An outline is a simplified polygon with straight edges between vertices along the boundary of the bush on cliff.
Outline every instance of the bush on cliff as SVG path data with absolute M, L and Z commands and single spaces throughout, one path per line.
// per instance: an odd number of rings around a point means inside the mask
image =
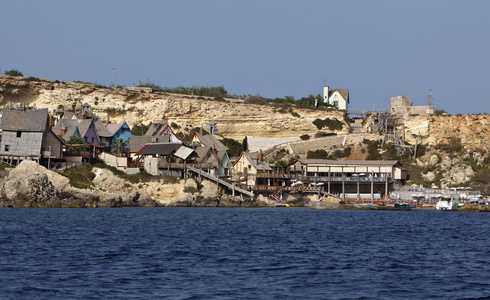
M 72 168 L 66 169 L 60 174 L 66 177 L 70 180 L 70 185 L 77 188 L 84 189 L 89 189 L 93 188 L 92 182 L 96 175 L 91 171 L 92 167 L 89 163 L 88 165 Z
M 18 70 L 14 69 L 10 69 L 12 70 L 8 70 L 4 72 L 5 75 L 14 76 L 22 76 L 22 77 L 24 76 L 22 72 Z
M 335 131 L 342 130 L 344 123 L 336 119 L 333 119 L 327 118 L 323 120 L 319 119 L 314 120 L 313 123 L 316 127 L 320 130 L 325 127 L 331 130 L 331 131 Z

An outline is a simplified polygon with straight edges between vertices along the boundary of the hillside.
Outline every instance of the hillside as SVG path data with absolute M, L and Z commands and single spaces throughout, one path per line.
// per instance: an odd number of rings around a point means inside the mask
M 126 89 L 97 87 L 93 85 L 49 80 L 41 80 L 0 75 L 0 106 L 6 105 L 10 102 L 24 103 L 38 107 L 46 107 L 53 111 L 61 105 L 66 108 L 81 107 L 83 103 L 88 103 L 94 112 L 104 120 L 115 122 L 125 120 L 131 127 L 135 124 L 146 124 L 154 120 L 166 119 L 170 123 L 176 123 L 176 131 L 188 132 L 191 127 L 202 127 L 208 122 L 216 122 L 219 130 L 224 137 L 241 140 L 246 136 L 258 136 L 292 138 L 296 138 L 304 134 L 314 135 L 319 129 L 312 123 L 317 119 L 331 118 L 344 122 L 344 129 L 338 133 L 348 133 L 347 123 L 343 120 L 344 116 L 343 112 L 335 110 L 328 111 L 324 110 L 296 109 L 289 111 L 273 106 L 243 104 L 241 100 L 227 99 L 220 101 L 215 101 L 209 98 L 176 94 L 158 93 L 148 93 Z

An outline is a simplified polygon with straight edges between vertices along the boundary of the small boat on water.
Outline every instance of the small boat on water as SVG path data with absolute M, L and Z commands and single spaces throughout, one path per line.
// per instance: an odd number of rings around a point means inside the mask
M 452 197 L 441 197 L 441 199 L 437 202 L 436 207 L 436 209 L 441 210 L 457 210 L 458 206 L 459 206 L 459 202 Z
M 395 203 L 394 204 L 394 208 L 402 208 L 406 209 L 407 208 L 412 208 L 410 204 L 407 203 L 397 202 Z

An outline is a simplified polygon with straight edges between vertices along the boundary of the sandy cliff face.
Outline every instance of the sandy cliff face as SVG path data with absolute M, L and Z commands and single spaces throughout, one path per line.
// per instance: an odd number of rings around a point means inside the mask
M 294 116 L 289 112 L 281 113 L 279 109 L 271 106 L 244 104 L 240 100 L 228 99 L 224 101 L 216 101 L 176 94 L 148 93 L 115 88 L 98 88 L 92 85 L 50 80 L 29 80 L 29 78 L 0 75 L 0 107 L 12 102 L 23 103 L 49 108 L 52 113 L 60 104 L 69 110 L 73 107 L 80 108 L 84 103 L 88 103 L 96 114 L 104 120 L 109 119 L 112 123 L 124 120 L 131 125 L 165 119 L 180 126 L 181 131 L 194 127 L 202 127 L 208 122 L 216 122 L 219 130 L 226 137 L 240 140 L 247 136 L 296 138 L 304 134 L 314 135 L 319 129 L 312 123 L 316 119 L 332 118 L 343 121 L 343 112 L 335 111 L 293 109 L 300 117 Z M 490 152 L 490 114 L 446 117 L 442 116 L 408 116 L 404 118 L 406 140 L 413 145 L 420 131 L 419 143 L 430 144 L 447 143 L 447 137 L 454 136 L 461 138 L 464 147 L 468 149 L 485 149 Z M 348 126 L 345 122 L 344 130 L 337 133 L 347 133 Z
M 0 107 L 10 102 L 24 103 L 38 107 L 46 107 L 53 111 L 61 104 L 66 108 L 80 108 L 82 104 L 87 103 L 91 106 L 93 111 L 104 120 L 110 119 L 113 123 L 125 120 L 130 126 L 141 123 L 148 123 L 154 120 L 166 119 L 171 123 L 177 123 L 183 129 L 193 127 L 202 127 L 208 122 L 216 122 L 219 130 L 226 137 L 240 140 L 247 136 L 284 137 L 298 137 L 304 134 L 314 135 L 318 130 L 312 122 L 316 119 L 334 118 L 343 121 L 343 112 L 337 111 L 307 110 L 293 109 L 301 117 L 296 117 L 289 113 L 281 113 L 278 109 L 271 106 L 244 104 L 240 100 L 228 99 L 224 101 L 215 101 L 189 96 L 159 93 L 149 93 L 113 88 L 98 88 L 92 85 L 48 80 L 36 81 L 30 81 L 26 78 L 3 76 L 0 77 Z M 343 133 L 348 132 L 346 123 Z
M 405 125 L 405 139 L 413 145 L 417 136 L 420 131 L 419 143 L 435 145 L 448 142 L 446 138 L 454 136 L 461 139 L 464 148 L 468 150 L 483 149 L 490 151 L 490 114 L 480 114 L 478 115 L 450 116 L 433 116 L 427 117 L 423 116 L 413 117 L 407 117 L 404 119 Z

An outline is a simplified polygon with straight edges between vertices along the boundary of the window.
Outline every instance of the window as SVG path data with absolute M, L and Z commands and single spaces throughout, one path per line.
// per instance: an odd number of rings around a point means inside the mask
M 9 150 L 9 145 L 5 145 L 5 149 L 4 147 L 5 152 L 8 152 Z
M 19 138 L 21 137 L 22 132 L 21 131 L 17 131 L 16 133 L 16 137 Z

